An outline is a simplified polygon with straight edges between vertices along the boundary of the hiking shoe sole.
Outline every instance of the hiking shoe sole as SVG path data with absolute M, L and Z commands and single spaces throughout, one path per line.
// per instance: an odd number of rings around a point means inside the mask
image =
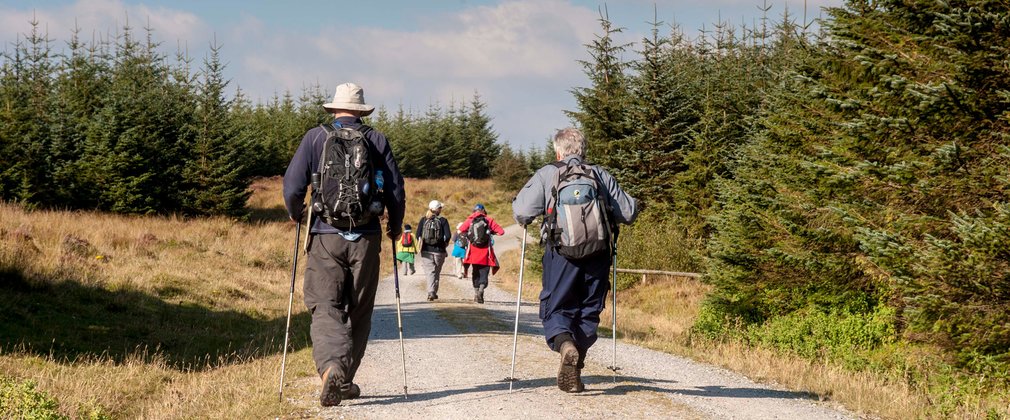
M 579 357 L 578 351 L 574 344 L 569 340 L 562 344 L 560 351 L 561 355 L 561 361 L 558 373 L 557 382 L 558 388 L 565 392 L 577 392 L 582 390 L 575 391 L 579 388 L 579 374 L 577 366 Z
M 341 401 L 341 393 L 340 389 L 341 381 L 336 376 L 335 368 L 331 367 L 324 372 L 324 376 L 321 394 L 320 397 L 320 402 L 323 407 L 330 407 L 339 405 Z

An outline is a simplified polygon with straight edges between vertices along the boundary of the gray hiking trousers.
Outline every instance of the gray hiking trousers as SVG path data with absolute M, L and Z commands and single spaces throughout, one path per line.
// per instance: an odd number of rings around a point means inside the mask
M 437 294 L 439 287 L 439 280 L 443 265 L 447 255 L 445 252 L 431 252 L 423 251 L 421 254 L 421 266 L 427 281 L 427 292 L 430 294 Z
M 318 234 L 312 235 L 304 283 L 304 302 L 311 315 L 310 335 L 313 348 L 313 358 L 320 376 L 329 366 L 334 366 L 343 383 L 351 383 L 365 352 L 371 326 L 371 320 L 379 277 L 379 264 L 381 237 L 378 233 L 364 235 L 352 242 L 336 234 Z

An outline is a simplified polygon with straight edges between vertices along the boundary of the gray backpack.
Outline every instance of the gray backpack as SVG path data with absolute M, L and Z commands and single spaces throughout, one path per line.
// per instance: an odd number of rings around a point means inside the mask
M 570 259 L 580 259 L 599 255 L 611 249 L 611 230 L 605 197 L 601 191 L 602 185 L 593 166 L 576 161 L 555 162 L 558 172 L 547 205 L 547 214 L 545 218 L 548 235 L 548 239 L 558 253 Z
M 485 247 L 489 245 L 490 241 L 490 231 L 489 224 L 485 216 L 477 216 L 472 219 L 471 224 L 468 230 L 467 234 L 469 242 L 470 243 L 478 247 Z
M 441 216 L 436 216 L 424 220 L 420 228 L 422 243 L 435 246 L 440 246 L 444 244 L 444 234 L 442 230 Z

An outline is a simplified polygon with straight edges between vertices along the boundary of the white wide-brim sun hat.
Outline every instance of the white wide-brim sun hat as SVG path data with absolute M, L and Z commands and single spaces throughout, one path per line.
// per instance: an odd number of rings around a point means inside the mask
M 361 111 L 363 117 L 371 114 L 374 110 L 374 106 L 365 104 L 363 89 L 359 86 L 353 83 L 343 83 L 336 87 L 334 96 L 331 102 L 323 104 L 324 109 L 331 111 L 336 109 Z

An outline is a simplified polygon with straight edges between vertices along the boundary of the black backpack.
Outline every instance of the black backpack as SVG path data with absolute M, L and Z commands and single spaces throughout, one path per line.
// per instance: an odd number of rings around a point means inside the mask
M 605 199 L 602 195 L 602 185 L 593 166 L 579 162 L 572 161 L 568 163 L 562 162 L 555 162 L 558 171 L 547 205 L 548 212 L 545 221 L 548 238 L 558 253 L 568 258 L 579 259 L 596 255 L 609 250 L 612 231 Z
M 484 215 L 474 217 L 468 230 L 468 235 L 470 243 L 479 247 L 484 247 L 488 245 L 490 241 L 490 236 L 489 223 Z
M 327 135 L 321 154 L 318 171 L 313 177 L 313 211 L 321 217 L 323 221 L 332 226 L 345 229 L 368 223 L 383 211 L 380 192 L 376 182 L 375 170 L 371 157 L 371 148 L 364 135 L 372 128 L 362 125 L 359 130 L 345 127 L 336 128 L 328 123 L 321 126 Z
M 443 236 L 441 218 L 439 215 L 425 220 L 421 229 L 421 238 L 423 243 L 430 245 L 441 245 L 444 240 Z

